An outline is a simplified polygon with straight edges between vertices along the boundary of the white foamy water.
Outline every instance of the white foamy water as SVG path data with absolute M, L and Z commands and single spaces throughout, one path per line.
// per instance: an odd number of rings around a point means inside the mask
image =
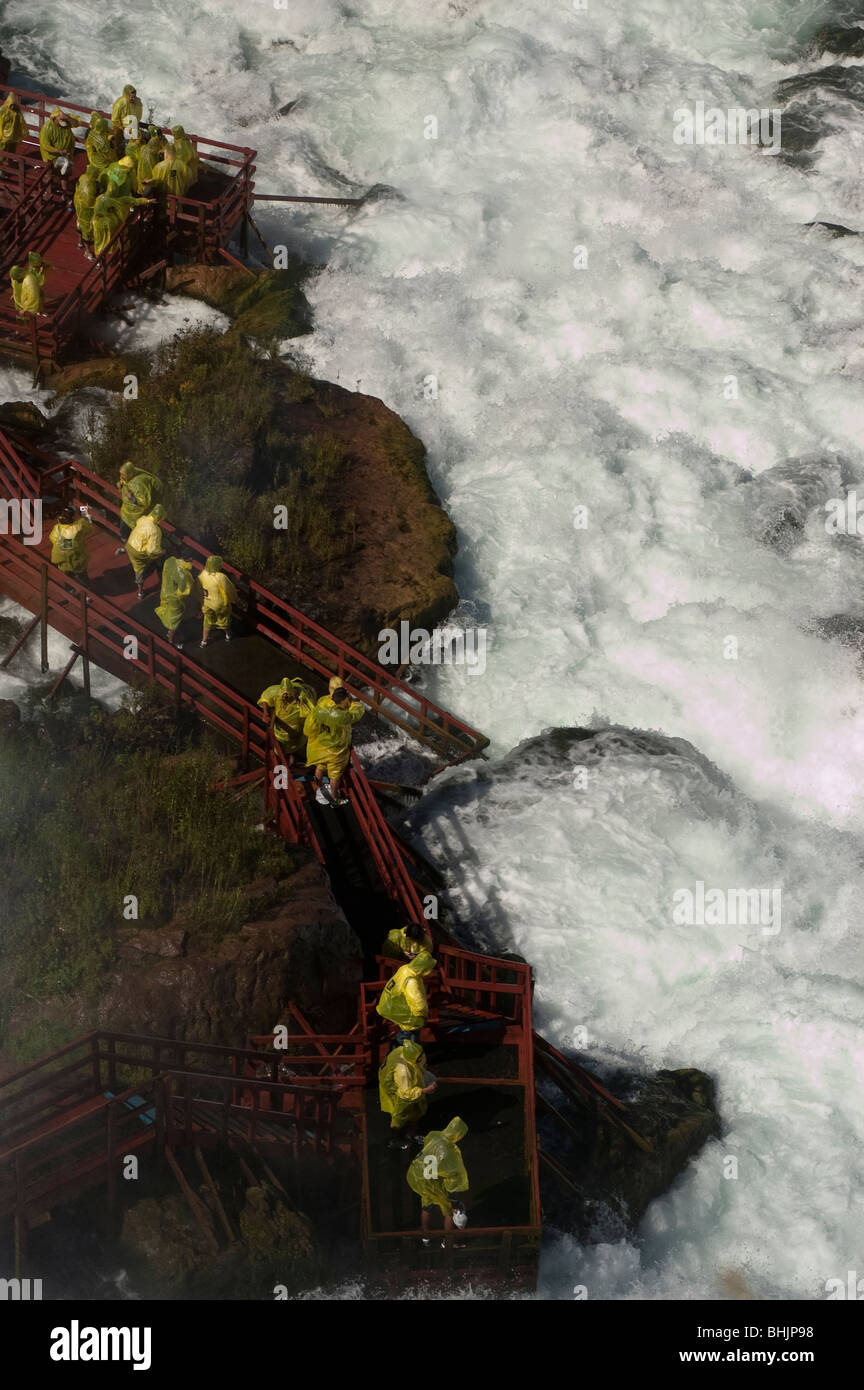
M 28 694 L 35 686 L 44 687 L 46 695 L 72 655 L 70 639 L 49 626 L 47 650 L 48 672 L 42 673 L 39 628 L 37 626 L 0 675 L 0 698 L 14 700 L 24 707 L 28 702 Z M 109 708 L 118 708 L 123 694 L 129 687 L 91 662 L 90 669 L 91 696 Z M 15 618 L 24 628 L 33 618 L 30 612 L 8 598 L 0 597 L 0 617 Z M 83 690 L 83 680 L 80 662 L 76 662 L 66 679 L 62 691 Z M 15 639 L 13 638 L 0 655 L 5 656 Z
M 434 696 L 491 735 L 496 758 L 545 727 L 610 723 L 684 738 L 730 780 L 719 779 L 690 753 L 658 759 L 637 742 L 598 760 L 583 790 L 573 788 L 573 752 L 454 775 L 427 807 L 426 842 L 466 862 L 451 881 L 487 941 L 519 948 L 536 965 L 539 1021 L 559 1043 L 586 1025 L 594 1055 L 645 1067 L 703 1065 L 717 1077 L 726 1133 L 649 1213 L 638 1240 L 582 1250 L 566 1237 L 548 1243 L 541 1292 L 555 1298 L 586 1282 L 593 1297 L 714 1297 L 731 1270 L 763 1297 L 821 1296 L 825 1280 L 857 1267 L 864 1228 L 860 1183 L 861 977 L 859 877 L 864 821 L 864 702 L 855 651 L 820 635 L 822 621 L 840 613 L 862 619 L 862 543 L 826 536 L 823 503 L 855 483 L 864 497 L 862 245 L 802 226 L 817 219 L 864 228 L 860 174 L 864 129 L 852 106 L 829 101 L 830 134 L 809 174 L 747 148 L 675 146 L 672 113 L 680 105 L 773 106 L 773 84 L 803 67 L 796 26 L 830 15 L 805 0 L 695 7 L 683 0 L 589 0 L 587 12 L 533 0 L 374 0 L 352 13 L 334 1 L 182 7 L 55 4 L 43 11 L 8 0 L 0 40 L 35 77 L 104 104 L 131 77 L 159 116 L 259 150 L 259 187 L 274 192 L 353 192 L 381 182 L 400 193 L 357 211 L 257 209 L 267 241 L 313 251 L 328 264 L 311 288 L 317 331 L 302 343 L 317 373 L 384 398 L 427 442 L 432 478 L 460 533 L 457 578 L 468 611 L 490 627 L 486 675 L 443 667 L 429 679 Z M 670 893 L 697 880 L 729 887 L 783 886 L 784 926 L 776 938 L 739 939 L 734 928 L 675 927 Z M 764 543 L 784 507 L 801 521 L 786 549 Z M 721 1154 L 739 1156 L 739 1180 L 722 1180 Z M 574 247 L 586 247 L 587 268 L 574 268 Z

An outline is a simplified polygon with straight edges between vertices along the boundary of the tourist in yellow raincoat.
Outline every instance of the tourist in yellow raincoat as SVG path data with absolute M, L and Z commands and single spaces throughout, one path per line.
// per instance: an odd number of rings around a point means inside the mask
M 432 1131 L 427 1134 L 422 1151 L 412 1160 L 406 1176 L 409 1187 L 422 1199 L 421 1221 L 424 1245 L 430 1245 L 431 1213 L 437 1206 L 444 1216 L 445 1237 L 441 1244 L 447 1245 L 454 1227 L 454 1214 L 462 1214 L 462 1219 L 455 1224 L 464 1225 L 464 1200 L 453 1195 L 467 1192 L 469 1184 L 467 1172 L 458 1145 L 468 1132 L 467 1124 L 458 1116 L 452 1119 L 443 1131 Z
M 164 537 L 158 523 L 166 516 L 161 504 L 155 504 L 151 510 L 140 517 L 133 528 L 126 544 L 126 551 L 130 561 L 136 581 L 139 600 L 144 598 L 144 582 L 150 569 L 158 564 L 164 554 Z
M 95 202 L 93 210 L 93 245 L 94 253 L 97 258 L 106 252 L 113 238 L 129 217 L 134 208 L 155 201 L 151 199 L 136 197 L 132 195 L 115 196 L 109 193 L 103 193 Z
M 33 274 L 42 288 L 44 287 L 48 271 L 55 268 L 41 258 L 41 254 L 34 251 L 28 252 L 28 272 Z
M 0 152 L 15 154 L 20 142 L 27 138 L 28 130 L 26 122 L 20 106 L 13 92 L 9 92 L 6 99 L 0 107 Z
M 192 570 L 192 562 L 169 555 L 163 566 L 161 579 L 160 602 L 154 611 L 167 630 L 168 640 L 180 650 L 183 646 L 183 642 L 175 639 L 175 635 L 197 598 L 198 584 Z
M 87 508 L 79 514 L 70 505 L 62 511 L 49 537 L 51 545 L 51 562 L 64 573 L 83 581 L 88 577 L 88 556 L 86 544 L 86 537 L 94 528 Z
M 28 267 L 14 266 L 10 272 L 14 305 L 20 316 L 26 313 L 44 314 L 44 283 L 45 275 L 43 271 L 28 264 Z
M 378 954 L 401 961 L 412 958 L 422 950 L 431 954 L 433 950 L 433 940 L 420 923 L 409 922 L 405 927 L 391 929 Z
M 145 190 L 153 181 L 153 171 L 162 159 L 165 148 L 165 140 L 161 132 L 155 130 L 141 148 L 137 163 L 135 181 L 136 194 L 143 195 Z
M 105 118 L 95 113 L 91 119 L 91 127 L 85 141 L 88 164 L 93 165 L 100 173 L 116 161 L 117 156 L 110 124 Z
M 134 192 L 138 193 L 137 182 L 137 167 L 145 142 L 139 136 L 131 140 L 127 140 L 125 144 L 125 149 L 123 158 L 130 160 L 133 173 L 132 182 L 132 188 Z
M 306 720 L 305 731 L 308 741 L 306 763 L 315 766 L 314 778 L 321 802 L 330 799 L 337 804 L 345 804 L 340 792 L 341 779 L 350 760 L 353 726 L 365 712 L 365 707 L 361 701 L 352 701 L 340 678 L 332 677 L 330 683 L 330 694 L 322 696 Z M 329 799 L 320 786 L 326 776 L 330 779 L 330 795 Z
M 25 311 L 22 302 L 22 288 L 26 273 L 24 267 L 17 265 L 13 265 L 10 270 L 10 275 L 11 289 L 14 306 L 19 316 L 22 316 Z
M 293 763 L 294 755 L 302 751 L 304 743 L 304 723 L 315 702 L 314 691 L 298 677 L 291 679 L 286 677 L 277 685 L 268 686 L 262 693 L 258 700 L 259 707 L 270 716 L 273 733 L 287 757 L 288 767 Z
M 177 125 L 171 128 L 171 132 L 174 142 L 174 152 L 175 160 L 180 160 L 186 168 L 187 188 L 191 186 L 197 180 L 199 172 L 199 157 L 195 148 L 182 125 Z
M 224 631 L 226 642 L 231 640 L 230 624 L 233 607 L 238 598 L 236 589 L 229 577 L 222 570 L 222 556 L 212 555 L 206 561 L 204 569 L 197 577 L 204 595 L 202 606 L 203 629 L 201 647 L 206 647 L 209 642 L 209 632 L 212 626 Z
M 429 1006 L 423 977 L 433 972 L 438 964 L 428 951 L 421 951 L 400 967 L 385 985 L 375 1010 L 383 1018 L 394 1024 L 397 1029 L 397 1040 L 402 1041 L 407 1037 L 416 1042 L 428 1018 Z
M 132 194 L 133 190 L 135 169 L 133 160 L 128 156 L 124 155 L 122 159 L 113 162 L 98 173 L 101 189 L 117 199 Z
M 184 195 L 191 183 L 190 172 L 185 162 L 176 155 L 172 146 L 165 149 L 161 160 L 152 168 L 151 181 L 161 194 L 172 194 L 179 197 Z
M 43 162 L 54 163 L 58 160 L 71 162 L 75 154 L 75 136 L 72 129 L 72 117 L 55 107 L 42 127 L 39 136 L 40 151 Z M 60 171 L 65 172 L 61 163 Z
M 121 499 L 120 518 L 120 532 L 125 543 L 139 518 L 150 510 L 153 505 L 162 498 L 162 482 L 158 477 L 140 468 L 130 461 L 126 461 L 121 466 L 119 473 L 119 486 Z M 124 545 L 116 553 L 123 553 Z
M 417 1123 L 425 1115 L 428 1108 L 427 1096 L 435 1090 L 437 1083 L 427 1070 L 426 1056 L 419 1043 L 410 1040 L 392 1049 L 379 1070 L 379 1101 L 382 1112 L 391 1114 L 390 1128 L 396 1132 L 391 1140 L 391 1147 L 408 1148 L 410 1144 L 409 1133 L 415 1132 Z
M 97 167 L 88 163 L 84 172 L 77 181 L 73 199 L 79 238 L 79 248 L 89 251 L 89 247 L 93 240 L 93 211 L 95 203 L 100 194 Z
M 111 118 L 111 124 L 115 131 L 123 132 L 124 137 L 135 138 L 138 132 L 138 126 L 142 119 L 143 111 L 143 105 L 133 84 L 128 84 L 124 87 L 122 95 L 113 103 Z

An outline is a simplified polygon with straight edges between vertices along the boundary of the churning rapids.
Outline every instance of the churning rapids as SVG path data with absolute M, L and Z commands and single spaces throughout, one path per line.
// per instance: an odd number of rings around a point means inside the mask
M 426 677 L 433 696 L 493 737 L 491 763 L 450 773 L 423 804 L 414 829 L 447 869 L 455 900 L 486 944 L 521 950 L 536 966 L 538 1027 L 565 1047 L 584 1027 L 591 1057 L 645 1067 L 701 1066 L 716 1075 L 725 1130 L 647 1216 L 636 1242 L 599 1230 L 591 1248 L 552 1235 L 544 1252 L 540 1296 L 562 1298 L 584 1283 L 591 1298 L 715 1298 L 734 1280 L 756 1298 L 825 1297 L 825 1281 L 858 1268 L 864 1243 L 861 868 L 864 846 L 864 694 L 856 635 L 864 630 L 862 541 L 825 533 L 825 503 L 864 483 L 864 241 L 805 224 L 825 221 L 863 232 L 864 103 L 857 59 L 808 49 L 815 28 L 864 15 L 799 0 L 587 0 L 370 0 L 355 9 L 332 0 L 203 0 L 197 5 L 0 1 L 0 44 L 15 57 L 14 76 L 103 105 L 132 79 L 157 118 L 259 149 L 258 188 L 269 192 L 354 193 L 379 183 L 398 191 L 357 212 L 258 209 L 264 237 L 327 261 L 311 290 L 318 328 L 302 345 L 315 373 L 384 398 L 428 444 L 433 481 L 459 530 L 460 622 L 489 629 L 486 674 L 443 667 Z M 801 86 L 789 150 L 675 144 L 673 112 L 681 106 L 786 107 L 784 80 L 832 68 Z M 782 888 L 782 930 L 675 924 L 672 894 L 699 881 L 731 888 Z M 538 734 L 573 725 L 608 730 L 587 741 Z M 723 1180 L 724 1156 L 738 1157 L 738 1180 Z

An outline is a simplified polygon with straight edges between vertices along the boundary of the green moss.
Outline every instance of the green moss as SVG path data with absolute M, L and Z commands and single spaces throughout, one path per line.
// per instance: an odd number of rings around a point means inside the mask
M 178 291 L 199 299 L 226 314 L 239 332 L 263 341 L 296 337 L 310 332 L 312 327 L 311 309 L 301 287 L 315 267 L 293 256 L 285 269 L 248 273 L 223 269 L 219 275 L 200 279 L 191 272 L 185 284 L 181 272 L 176 285 Z
M 6 1040 L 5 1049 L 11 1058 L 22 1066 L 62 1047 L 80 1035 L 80 1031 L 74 1023 L 63 1024 L 53 1020 L 43 1020 L 17 1031 Z
M 264 341 L 289 338 L 312 330 L 306 302 L 295 288 L 267 292 L 235 318 L 234 326 L 237 331 Z

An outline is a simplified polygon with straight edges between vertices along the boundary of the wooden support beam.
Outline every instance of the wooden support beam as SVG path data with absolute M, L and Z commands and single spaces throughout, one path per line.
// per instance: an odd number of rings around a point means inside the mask
M 214 1253 L 220 1249 L 215 1236 L 205 1207 L 186 1179 L 170 1145 L 166 1145 L 164 1151 L 179 1186 L 209 1246 Z
M 41 670 L 44 674 L 49 669 L 48 660 L 48 563 L 43 562 L 41 569 L 40 619 L 41 623 L 40 635 L 41 639 Z
M 89 651 L 89 623 L 88 602 L 86 596 L 82 595 L 81 602 L 82 634 L 80 649 L 82 660 L 84 691 L 88 698 L 91 693 Z
M 230 1244 L 234 1242 L 236 1238 L 215 1184 L 206 1163 L 200 1146 L 196 1145 L 194 1151 L 195 1157 L 203 1177 L 206 1187 L 212 1198 Z
M 556 1178 L 574 1194 L 580 1201 L 584 1201 L 584 1194 L 563 1167 L 542 1148 L 538 1146 L 538 1155 L 540 1163 L 551 1171 Z
M 234 257 L 223 247 L 218 247 L 219 253 L 229 264 L 245 272 L 254 278 L 255 273 L 248 267 L 244 265 Z
M 550 1117 L 580 1143 L 585 1143 L 585 1135 L 580 1132 L 577 1126 L 570 1121 L 538 1091 L 534 1094 L 537 1108 Z
M 50 690 L 47 697 L 49 701 L 53 700 L 58 691 L 78 659 L 80 654 L 79 649 L 74 649 L 73 654 Z

